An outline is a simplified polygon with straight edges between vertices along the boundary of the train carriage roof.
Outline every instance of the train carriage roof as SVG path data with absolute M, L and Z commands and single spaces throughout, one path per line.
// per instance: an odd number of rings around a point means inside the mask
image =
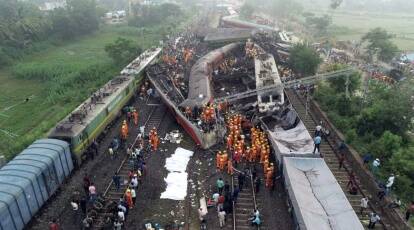
M 217 42 L 238 41 L 244 41 L 251 37 L 252 37 L 253 29 L 232 28 L 218 28 L 218 29 L 209 33 L 205 36 L 204 41 L 210 43 Z
M 120 100 L 119 96 L 123 91 L 135 78 L 135 76 L 143 71 L 147 65 L 153 61 L 162 50 L 158 48 L 154 49 L 148 50 L 143 53 L 126 67 L 124 69 L 121 73 L 122 75 L 116 77 L 102 87 L 91 96 L 60 122 L 49 132 L 49 137 L 63 138 L 64 137 L 73 137 L 77 136 L 103 111 L 110 106 L 111 102 L 115 100 Z M 108 109 L 112 111 L 112 108 Z
M 292 203 L 295 215 L 300 229 L 337 230 L 353 229 L 354 230 L 364 229 L 359 219 L 334 176 L 322 158 L 311 158 L 285 157 L 283 170 L 285 177 L 285 181 L 289 196 Z

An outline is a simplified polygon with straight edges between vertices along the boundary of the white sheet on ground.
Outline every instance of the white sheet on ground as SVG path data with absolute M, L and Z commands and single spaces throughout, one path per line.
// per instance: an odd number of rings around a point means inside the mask
M 270 132 L 271 137 L 274 141 L 277 146 L 278 150 L 281 154 L 308 154 L 313 152 L 314 145 L 313 144 L 313 140 L 302 121 L 300 121 L 295 128 L 289 130 L 285 130 L 282 128 L 276 126 L 273 132 Z
M 289 196 L 292 203 L 297 221 L 301 230 L 309 229 L 328 230 L 348 230 L 346 229 L 360 230 L 364 229 L 355 212 L 346 197 L 340 186 L 326 164 L 323 158 L 310 158 L 284 157 L 284 169 L 285 181 Z
M 169 172 L 166 179 L 165 177 L 164 179 L 167 184 L 166 192 L 161 193 L 161 199 L 184 200 L 187 194 L 187 180 L 188 174 L 185 172 L 190 158 L 193 154 L 193 152 L 182 148 L 177 148 L 174 153 L 170 157 L 166 159 L 166 163 L 165 167 Z

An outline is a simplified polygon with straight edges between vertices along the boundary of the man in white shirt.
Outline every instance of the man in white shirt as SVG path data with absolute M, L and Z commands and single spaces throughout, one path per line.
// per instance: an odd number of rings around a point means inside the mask
M 372 166 L 372 171 L 374 175 L 374 177 L 377 173 L 381 164 L 379 159 L 377 158 L 373 161 Z
M 214 202 L 215 206 L 217 206 L 219 197 L 220 196 L 219 193 L 215 192 L 217 193 L 214 193 L 212 197 Z
M 387 181 L 386 186 L 386 195 L 388 195 L 394 182 L 395 178 L 394 174 L 391 174 Z
M 72 210 L 77 211 L 78 209 L 78 205 L 76 201 L 72 200 L 71 203 Z
M 133 178 L 131 180 L 130 184 L 132 188 L 136 189 L 138 185 L 138 183 L 137 174 L 134 174 Z
M 118 210 L 118 219 L 122 222 L 126 221 L 125 220 L 125 215 L 123 211 L 122 210 Z
M 367 197 L 362 197 L 360 203 L 361 201 L 360 206 L 360 214 L 362 215 L 364 210 L 368 208 L 368 203 L 369 201 Z
M 135 206 L 136 200 L 136 192 L 134 188 L 131 188 L 130 191 L 131 191 L 131 195 L 133 203 L 134 207 Z
M 373 229 L 375 228 L 375 224 L 381 219 L 378 214 L 374 212 L 375 213 L 371 213 L 370 216 L 369 222 L 368 229 Z
M 221 209 L 218 213 L 219 223 L 220 228 L 223 228 L 225 225 L 225 220 L 226 212 L 222 210 Z

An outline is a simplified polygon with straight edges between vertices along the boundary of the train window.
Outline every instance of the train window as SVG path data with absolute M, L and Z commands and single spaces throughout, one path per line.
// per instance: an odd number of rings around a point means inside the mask
M 269 103 L 270 101 L 270 96 L 262 96 L 262 103 Z

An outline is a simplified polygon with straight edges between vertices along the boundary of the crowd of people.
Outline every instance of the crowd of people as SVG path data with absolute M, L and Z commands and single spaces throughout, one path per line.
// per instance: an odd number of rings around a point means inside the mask
M 150 131 L 148 149 L 145 148 L 145 139 L 144 134 L 145 126 L 139 128 L 138 109 L 133 107 L 128 107 L 124 109 L 125 118 L 121 125 L 119 137 L 115 137 L 110 144 L 108 148 L 108 152 L 111 159 L 117 158 L 118 152 L 124 149 L 127 155 L 128 163 L 130 170 L 127 178 L 124 178 L 116 172 L 112 175 L 112 182 L 116 191 L 123 194 L 118 202 L 108 200 L 102 197 L 102 193 L 97 191 L 97 188 L 89 175 L 85 174 L 82 181 L 83 193 L 75 192 L 70 203 L 73 210 L 79 220 L 82 229 L 90 229 L 96 224 L 105 226 L 104 229 L 112 229 L 119 230 L 124 228 L 129 211 L 135 207 L 138 187 L 143 183 L 142 180 L 146 173 L 146 164 L 144 158 L 144 152 L 150 149 L 156 152 L 159 142 L 159 138 L 155 127 Z M 137 137 L 133 143 L 128 144 L 129 129 L 132 127 L 137 128 L 139 132 Z M 55 219 L 50 224 L 50 229 L 59 229 L 59 225 Z M 98 223 L 99 217 L 103 213 L 109 213 L 109 215 L 105 214 L 104 223 Z M 98 151 L 97 142 L 94 148 Z
M 216 182 L 217 191 L 212 195 L 212 201 L 217 210 L 220 228 L 225 225 L 225 216 L 232 211 L 232 201 L 237 205 L 237 198 L 240 191 L 241 193 L 250 177 L 253 181 L 255 194 L 259 193 L 262 179 L 257 174 L 256 166 L 258 163 L 263 169 L 263 173 L 265 182 L 265 186 L 269 189 L 274 189 L 274 183 L 276 171 L 274 164 L 270 161 L 270 144 L 264 131 L 257 127 L 253 127 L 242 114 L 233 114 L 227 116 L 226 122 L 227 132 L 225 139 L 225 149 L 218 151 L 216 155 L 216 166 L 218 170 L 231 176 L 237 175 L 238 185 L 231 190 L 229 183 L 220 178 Z M 252 217 L 248 220 L 252 225 L 260 225 L 261 221 L 258 209 L 253 211 Z M 244 170 L 239 170 L 243 165 L 245 165 Z M 249 165 L 255 165 L 250 169 Z

